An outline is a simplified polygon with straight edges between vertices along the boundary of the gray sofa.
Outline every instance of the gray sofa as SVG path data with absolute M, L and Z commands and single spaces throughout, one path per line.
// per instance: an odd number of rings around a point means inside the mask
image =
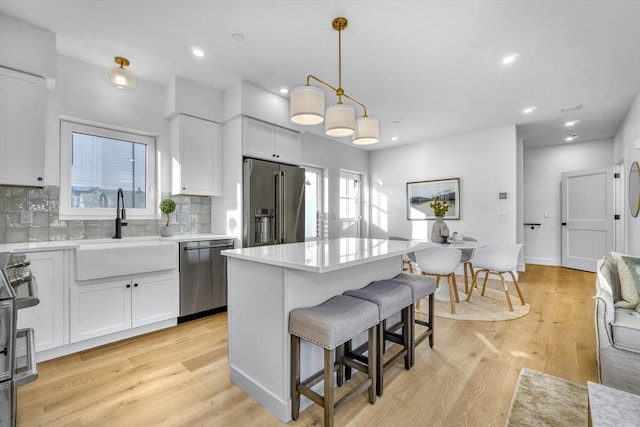
M 597 262 L 596 294 L 594 298 L 596 302 L 595 314 L 597 345 L 598 367 L 600 382 L 618 389 L 640 394 L 640 318 L 633 314 L 635 310 L 617 307 L 615 305 L 616 299 L 620 294 L 616 262 L 607 256 Z

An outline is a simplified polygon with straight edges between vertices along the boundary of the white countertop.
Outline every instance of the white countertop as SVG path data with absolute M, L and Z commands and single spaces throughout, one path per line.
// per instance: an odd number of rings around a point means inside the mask
M 430 242 L 414 240 L 410 241 L 403 241 L 379 239 L 342 238 L 316 242 L 307 242 L 273 245 L 221 251 L 224 256 L 288 268 L 318 273 L 330 272 L 344 268 L 401 255 L 405 253 L 427 248 L 436 244 Z
M 153 241 L 151 240 L 180 242 L 202 240 L 210 240 L 233 239 L 234 236 L 210 234 L 187 234 L 183 235 L 177 235 L 170 237 L 151 236 L 139 237 L 132 237 L 120 239 L 95 239 L 73 240 L 54 241 L 38 242 L 28 242 L 0 244 L 0 252 L 11 252 L 16 253 L 49 251 L 75 249 L 83 245 L 120 242 Z

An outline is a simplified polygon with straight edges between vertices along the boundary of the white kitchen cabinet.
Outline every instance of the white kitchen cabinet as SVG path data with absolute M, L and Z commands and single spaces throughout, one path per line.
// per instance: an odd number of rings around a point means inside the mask
M 76 342 L 97 337 L 160 321 L 178 317 L 178 290 L 177 277 L 175 273 L 154 275 L 144 275 L 70 287 L 70 342 Z
M 220 131 L 220 127 L 217 123 L 187 115 L 180 114 L 170 121 L 171 144 L 172 194 L 177 195 L 181 194 L 203 196 L 220 196 L 222 176 Z
M 62 346 L 64 342 L 64 267 L 63 263 L 64 258 L 63 251 L 51 251 L 49 252 L 40 252 L 28 253 L 27 257 L 31 262 L 30 269 L 36 281 L 38 297 L 40 301 L 38 305 L 18 310 L 17 319 L 18 328 L 33 328 L 35 332 L 35 346 L 37 352 Z
M 251 157 L 255 157 L 280 162 L 300 165 L 301 157 L 301 145 L 299 133 L 263 122 L 245 117 L 243 124 L 243 155 Z
M 44 186 L 44 155 L 46 84 L 45 79 L 0 67 L 0 184 L 9 185 L 34 186 Z

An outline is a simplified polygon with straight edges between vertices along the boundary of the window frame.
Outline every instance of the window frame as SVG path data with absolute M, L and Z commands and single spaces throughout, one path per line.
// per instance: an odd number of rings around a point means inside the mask
M 115 208 L 71 208 L 72 158 L 72 132 L 81 133 L 130 142 L 144 144 L 146 148 L 146 194 L 145 209 L 126 207 L 127 219 L 155 219 L 159 218 L 155 192 L 156 174 L 156 136 L 148 133 L 90 122 L 74 120 L 67 118 L 60 118 L 60 195 L 59 220 L 99 220 L 114 219 L 116 215 Z

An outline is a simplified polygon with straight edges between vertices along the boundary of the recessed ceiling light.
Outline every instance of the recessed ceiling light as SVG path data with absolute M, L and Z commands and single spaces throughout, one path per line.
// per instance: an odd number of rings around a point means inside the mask
M 567 127 L 571 127 L 575 125 L 581 121 L 579 120 L 572 120 L 574 121 L 569 121 L 565 123 L 566 128 Z
M 285 94 L 289 93 L 289 90 L 286 88 L 283 87 L 279 89 L 279 91 L 281 94 Z
M 565 138 L 565 141 L 570 142 L 576 139 L 578 137 L 576 136 L 569 136 Z
M 195 47 L 193 47 L 192 50 L 192 54 L 196 57 L 204 57 L 205 54 L 203 50 L 199 48 Z
M 523 110 L 523 112 L 524 114 L 528 114 L 533 113 L 536 109 L 538 107 L 531 106 L 533 107 L 528 107 Z
M 504 57 L 502 60 L 502 64 L 505 65 L 511 64 L 515 62 L 519 55 L 518 53 L 514 53 Z
M 396 136 L 394 136 L 390 139 L 393 141 L 399 140 L 398 139 L 398 137 Z
M 232 38 L 236 41 L 240 42 L 244 41 L 245 38 L 244 35 L 243 35 L 239 33 L 234 33 L 233 35 L 232 33 Z

